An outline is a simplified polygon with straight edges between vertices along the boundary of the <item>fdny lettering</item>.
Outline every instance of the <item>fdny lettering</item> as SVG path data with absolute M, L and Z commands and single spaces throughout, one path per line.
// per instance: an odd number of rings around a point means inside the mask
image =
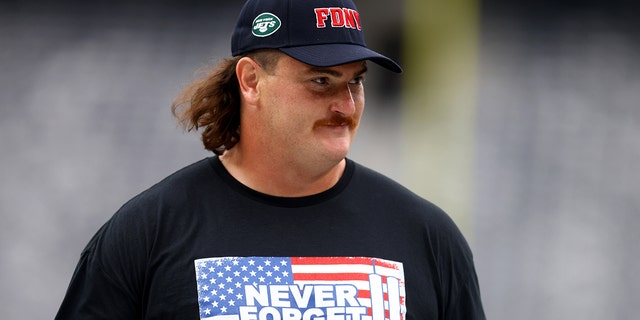
M 329 19 L 330 21 L 331 27 L 339 27 L 355 29 L 362 30 L 359 13 L 355 10 L 348 8 L 344 8 L 332 7 L 330 8 L 316 8 L 314 9 L 316 16 L 317 28 L 325 28 L 327 25 Z

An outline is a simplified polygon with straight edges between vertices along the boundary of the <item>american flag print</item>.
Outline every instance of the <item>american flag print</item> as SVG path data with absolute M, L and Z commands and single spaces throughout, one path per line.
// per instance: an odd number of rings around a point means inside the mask
M 404 320 L 406 315 L 404 270 L 402 263 L 377 258 L 357 257 L 219 257 L 194 260 L 196 274 L 200 319 L 207 320 Z

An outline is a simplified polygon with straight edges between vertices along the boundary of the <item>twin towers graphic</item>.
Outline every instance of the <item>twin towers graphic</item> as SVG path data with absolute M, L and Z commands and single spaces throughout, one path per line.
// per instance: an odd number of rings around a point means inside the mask
M 372 261 L 373 267 L 373 273 L 369 275 L 369 281 L 371 301 L 371 320 L 385 320 L 385 299 L 388 304 L 388 312 L 389 316 L 388 320 L 402 320 L 401 316 L 402 312 L 401 307 L 400 284 L 400 280 L 394 277 L 386 276 L 387 300 L 384 296 L 384 289 L 383 276 L 376 273 L 376 268 L 375 261 Z

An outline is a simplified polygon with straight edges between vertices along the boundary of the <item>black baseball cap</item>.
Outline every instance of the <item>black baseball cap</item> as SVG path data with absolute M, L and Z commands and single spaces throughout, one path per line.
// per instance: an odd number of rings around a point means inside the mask
M 269 48 L 278 49 L 293 58 L 310 65 L 321 67 L 335 66 L 362 60 L 369 60 L 397 73 L 401 73 L 402 69 L 395 61 L 366 47 L 362 25 L 359 14 L 355 5 L 352 0 L 248 0 L 240 12 L 235 29 L 232 36 L 232 55 L 237 56 L 254 50 Z

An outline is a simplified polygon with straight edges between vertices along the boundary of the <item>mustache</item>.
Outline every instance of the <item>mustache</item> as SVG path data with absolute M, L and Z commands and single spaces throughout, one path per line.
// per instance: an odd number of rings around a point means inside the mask
M 319 120 L 314 123 L 314 128 L 325 126 L 340 126 L 347 125 L 350 129 L 354 129 L 358 126 L 358 121 L 354 117 L 350 116 L 346 116 L 339 114 L 334 114 L 330 117 L 325 119 Z

